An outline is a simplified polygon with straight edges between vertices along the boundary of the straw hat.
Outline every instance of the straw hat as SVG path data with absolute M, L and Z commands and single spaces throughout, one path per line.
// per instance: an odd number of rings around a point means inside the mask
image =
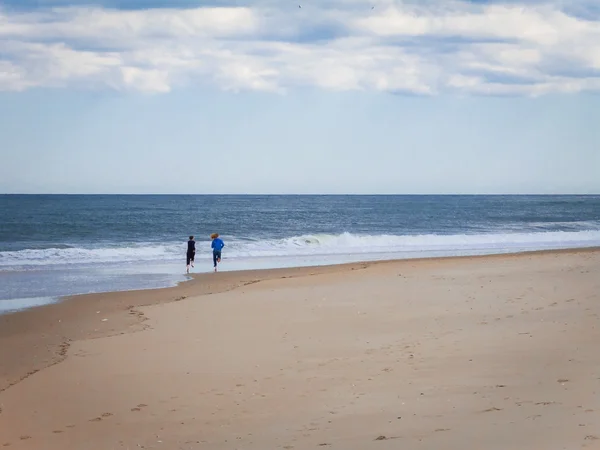
M 214 233 L 210 235 L 211 239 L 215 239 L 219 237 L 219 234 L 218 233 Z

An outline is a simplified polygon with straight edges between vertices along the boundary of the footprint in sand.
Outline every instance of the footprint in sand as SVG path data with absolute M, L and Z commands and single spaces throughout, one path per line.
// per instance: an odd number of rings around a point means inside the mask
M 520 407 L 524 404 L 534 403 L 531 401 L 519 401 L 514 403 L 516 404 L 516 405 Z
M 59 434 L 65 432 L 62 430 L 54 430 L 53 433 L 55 434 Z
M 490 412 L 501 411 L 502 409 L 494 407 L 487 409 L 481 412 Z
M 23 436 L 21 436 L 20 439 L 22 440 L 26 440 L 31 439 L 31 436 L 25 435 Z
M 379 441 L 390 440 L 399 439 L 399 436 L 395 436 L 389 437 L 382 435 L 375 438 L 375 441 Z
M 131 411 L 141 411 L 141 409 L 148 406 L 149 405 L 143 404 L 138 404 L 137 407 L 131 408 Z
M 94 418 L 89 420 L 91 422 L 98 422 L 103 420 L 103 418 L 107 418 L 113 416 L 113 414 L 108 412 L 104 412 L 106 413 L 102 413 L 101 416 L 97 417 Z M 71 427 L 73 427 L 72 425 Z

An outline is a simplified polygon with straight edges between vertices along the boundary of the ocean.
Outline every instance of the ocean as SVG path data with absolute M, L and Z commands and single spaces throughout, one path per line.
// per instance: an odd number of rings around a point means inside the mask
M 209 235 L 218 231 L 225 242 L 221 271 L 331 264 L 357 261 L 503 253 L 522 251 L 600 246 L 600 196 L 374 196 L 134 195 L 0 195 L 0 314 L 56 301 L 61 296 L 84 293 L 166 287 L 185 280 L 185 255 L 188 236 L 195 235 L 197 244 L 195 273 L 213 271 Z

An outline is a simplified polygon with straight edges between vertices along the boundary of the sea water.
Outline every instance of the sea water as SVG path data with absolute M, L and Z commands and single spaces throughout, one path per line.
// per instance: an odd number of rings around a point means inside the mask
M 503 253 L 522 251 L 600 246 L 600 196 L 269 196 L 99 195 L 0 195 L 0 313 L 46 304 L 64 295 L 171 286 L 185 280 L 185 255 L 188 236 L 195 235 L 197 251 L 194 272 L 213 271 L 209 234 L 219 232 L 226 244 L 220 271 L 332 264 L 357 261 Z

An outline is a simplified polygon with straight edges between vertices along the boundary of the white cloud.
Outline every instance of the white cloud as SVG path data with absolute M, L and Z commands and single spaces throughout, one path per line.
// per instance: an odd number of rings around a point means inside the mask
M 533 42 L 542 45 L 552 45 L 564 40 L 578 38 L 587 33 L 598 33 L 598 23 L 592 24 L 569 16 L 549 6 L 527 7 L 520 5 L 491 5 L 487 6 L 458 5 L 451 11 L 439 11 L 435 9 L 389 7 L 375 15 L 354 21 L 354 26 L 380 36 L 399 36 L 412 35 L 459 36 L 477 39 L 484 38 L 517 39 L 524 42 Z
M 6 90 L 17 91 L 21 91 L 30 86 L 26 80 L 26 75 L 22 69 L 8 61 L 0 61 L 0 87 L 2 87 Z
M 161 9 L 126 11 L 81 7 L 17 13 L 0 10 L 0 90 L 22 90 L 37 86 L 67 87 L 74 84 L 96 88 L 103 86 L 161 93 L 188 84 L 213 84 L 226 90 L 258 90 L 280 92 L 299 86 L 312 86 L 329 90 L 367 90 L 408 92 L 430 94 L 452 91 L 480 94 L 527 95 L 600 89 L 596 71 L 600 71 L 600 21 L 569 15 L 556 4 L 475 5 L 470 3 L 431 1 L 417 5 L 389 0 L 369 6 L 363 2 L 343 1 L 316 6 L 316 1 L 301 8 L 281 3 L 229 8 Z
M 135 40 L 153 38 L 178 38 L 188 36 L 204 37 L 239 36 L 257 32 L 261 20 L 250 8 L 220 8 L 170 9 L 153 9 L 134 11 L 108 10 L 95 7 L 72 7 L 70 8 L 57 8 L 49 12 L 38 13 L 34 12 L 0 16 L 0 36 L 21 36 L 26 38 L 41 39 L 45 38 L 60 39 L 90 40 L 98 42 L 130 39 Z M 127 45 L 126 41 L 121 43 Z
M 28 87 L 45 86 L 64 86 L 69 82 L 98 85 L 103 82 L 113 84 L 110 75 L 121 67 L 123 61 L 119 52 L 99 52 L 75 50 L 62 43 L 54 43 L 50 44 L 10 41 L 5 41 L 0 48 L 0 52 L 11 57 L 13 61 L 8 61 L 16 72 L 20 74 L 18 83 L 11 84 L 20 90 Z M 0 84 L 0 88 L 12 90 L 10 82 L 7 86 Z M 0 65 L 0 79 L 2 79 L 3 72 Z
M 146 91 L 161 92 L 169 92 L 171 89 L 169 82 L 169 77 L 167 72 L 154 69 L 148 69 L 146 70 L 135 67 L 122 67 L 121 70 L 123 77 L 123 81 L 126 86 L 135 88 Z

